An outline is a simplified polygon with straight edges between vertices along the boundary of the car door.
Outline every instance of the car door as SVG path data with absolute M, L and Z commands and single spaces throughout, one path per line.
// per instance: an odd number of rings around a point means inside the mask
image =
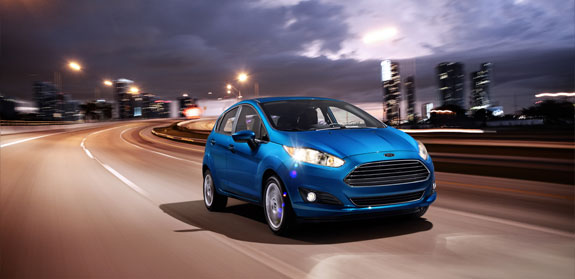
M 233 140 L 231 136 L 239 110 L 237 107 L 230 110 L 223 115 L 218 123 L 214 133 L 211 135 L 206 144 L 209 144 L 211 148 L 211 153 L 213 160 L 214 169 L 212 171 L 215 182 L 218 187 L 226 191 L 229 191 L 229 179 L 230 175 L 227 167 L 228 163 L 228 158 L 231 153 L 230 150 L 230 145 L 233 145 Z
M 250 105 L 242 105 L 240 112 L 237 118 L 237 124 L 235 125 L 234 132 L 245 130 L 251 130 L 256 134 L 256 138 L 264 141 L 258 144 L 254 144 L 234 142 L 233 152 L 228 158 L 228 163 L 229 183 L 230 191 L 247 198 L 255 200 L 259 200 L 260 194 L 256 176 L 257 170 L 259 163 L 262 158 L 261 145 L 266 144 L 267 140 L 267 133 L 259 115 L 255 109 Z

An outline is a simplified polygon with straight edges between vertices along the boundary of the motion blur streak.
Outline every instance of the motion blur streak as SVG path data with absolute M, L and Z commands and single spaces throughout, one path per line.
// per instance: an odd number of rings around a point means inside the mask
M 174 156 L 160 152 L 147 149 L 140 146 L 139 145 L 128 142 L 124 137 L 124 133 L 132 129 L 134 127 L 123 130 L 122 133 L 121 131 L 120 137 L 124 142 L 133 146 L 139 149 L 143 150 L 163 156 L 174 159 L 179 160 L 190 162 L 195 164 L 202 165 L 202 163 L 201 162 L 189 160 Z
M 50 134 L 39 136 L 18 140 L 3 144 L 0 145 L 0 148 L 2 148 L 13 145 L 29 141 L 33 140 L 50 136 L 60 134 L 62 133 L 53 133 L 51 134 Z
M 201 147 L 154 137 L 150 128 L 169 125 L 172 121 L 115 123 L 110 126 L 71 131 L 3 149 L 0 158 L 0 246 L 0 278 L 76 278 L 81 277 L 104 278 L 238 278 L 333 278 L 337 277 L 370 278 L 419 278 L 423 273 L 436 277 L 473 277 L 544 278 L 574 278 L 573 200 L 561 198 L 573 195 L 573 185 L 436 172 L 440 199 L 424 219 L 405 221 L 394 219 L 305 225 L 291 238 L 278 237 L 269 232 L 260 207 L 231 199 L 225 212 L 207 213 L 202 198 L 202 172 L 197 162 L 202 156 Z M 29 138 L 30 134 L 1 136 L 13 140 Z M 95 158 L 90 158 L 80 146 L 85 138 L 84 146 Z

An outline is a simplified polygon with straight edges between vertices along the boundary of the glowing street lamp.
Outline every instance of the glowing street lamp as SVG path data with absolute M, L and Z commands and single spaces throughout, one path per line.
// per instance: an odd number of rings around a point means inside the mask
M 239 82 L 244 82 L 248 80 L 248 75 L 245 73 L 240 73 L 237 78 Z
M 232 94 L 232 90 L 238 91 L 237 92 L 237 97 L 240 98 L 242 97 L 241 92 L 241 91 L 232 85 L 228 83 L 226 86 L 227 90 L 227 94 Z
M 68 65 L 70 69 L 74 70 L 75 71 L 81 71 L 82 69 L 81 65 L 79 63 L 72 61 L 68 63 Z
M 130 89 L 130 93 L 133 94 L 138 94 L 140 90 L 139 89 L 138 87 L 131 87 Z

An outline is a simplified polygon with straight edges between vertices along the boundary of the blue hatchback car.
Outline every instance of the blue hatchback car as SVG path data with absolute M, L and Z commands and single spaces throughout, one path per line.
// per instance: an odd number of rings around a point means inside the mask
M 220 116 L 207 140 L 203 162 L 203 185 L 204 201 L 208 210 L 215 211 L 225 208 L 228 196 L 262 205 L 269 228 L 276 234 L 285 234 L 296 220 L 328 220 L 346 217 L 357 218 L 376 215 L 403 214 L 418 217 L 422 216 L 436 197 L 433 163 L 423 144 L 401 131 L 387 126 L 362 110 L 346 102 L 324 98 L 298 97 L 279 97 L 245 100 L 233 105 Z

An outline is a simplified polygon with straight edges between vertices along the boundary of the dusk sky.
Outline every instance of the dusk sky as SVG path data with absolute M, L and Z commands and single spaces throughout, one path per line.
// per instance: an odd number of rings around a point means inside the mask
M 427 102 L 439 103 L 434 67 L 441 62 L 461 62 L 465 64 L 465 104 L 469 103 L 470 73 L 478 70 L 481 62 L 493 62 L 493 78 L 492 99 L 502 105 L 507 114 L 533 103 L 535 94 L 542 92 L 573 92 L 575 71 L 575 1 L 543 0 L 425 1 L 339 0 L 306 1 L 288 0 L 232 1 L 228 0 L 195 1 L 189 0 L 90 0 L 1 0 L 0 9 L 0 95 L 32 101 L 32 81 L 37 80 L 53 80 L 53 71 L 61 71 L 63 78 L 63 90 L 75 99 L 86 100 L 94 98 L 94 89 L 99 87 L 105 97 L 111 98 L 112 90 L 101 85 L 103 79 L 125 78 L 133 80 L 145 92 L 150 92 L 172 100 L 184 93 L 201 98 L 224 96 L 226 82 L 232 80 L 238 72 L 245 71 L 260 84 L 260 94 L 269 96 L 290 95 L 326 96 L 354 102 L 380 102 L 381 98 L 379 62 L 382 58 L 399 61 L 403 81 L 407 75 L 415 74 L 417 106 Z M 81 73 L 72 72 L 65 68 L 68 60 L 78 60 L 86 69 Z M 366 43 L 365 35 L 378 30 L 388 36 L 385 40 Z M 245 97 L 251 97 L 252 87 L 250 83 L 244 87 Z

